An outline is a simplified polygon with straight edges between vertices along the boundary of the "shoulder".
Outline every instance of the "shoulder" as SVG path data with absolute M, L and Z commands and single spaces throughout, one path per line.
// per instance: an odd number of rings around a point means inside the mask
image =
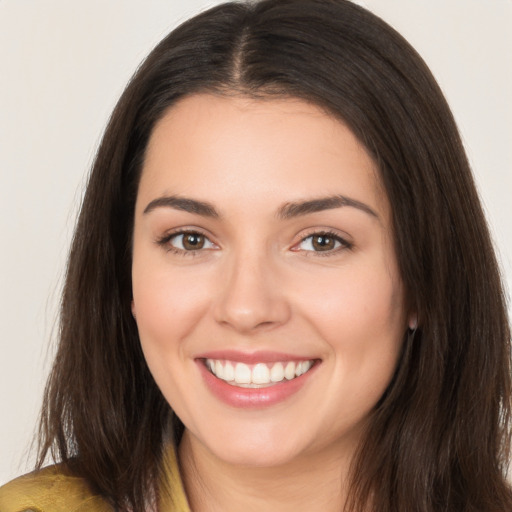
M 19 477 L 0 488 L 0 512 L 22 512 L 26 511 L 41 512 L 112 512 L 112 508 L 98 495 L 92 491 L 84 479 L 74 476 L 60 465 L 48 467 L 38 471 Z

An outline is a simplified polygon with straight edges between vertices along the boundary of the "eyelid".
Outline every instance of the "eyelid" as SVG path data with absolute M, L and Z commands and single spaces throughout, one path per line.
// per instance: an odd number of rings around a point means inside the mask
M 194 256 L 201 252 L 220 248 L 212 239 L 212 236 L 207 233 L 203 229 L 196 227 L 184 227 L 174 228 L 165 232 L 164 234 L 156 238 L 155 243 L 163 247 L 168 251 L 183 255 Z M 327 256 L 336 254 L 341 251 L 353 248 L 353 243 L 348 240 L 346 235 L 342 235 L 336 230 L 325 228 L 313 228 L 301 234 L 299 240 L 294 243 L 290 249 L 295 252 L 301 252 L 313 254 L 317 256 Z M 175 237 L 182 236 L 188 234 L 196 234 L 204 237 L 213 247 L 202 247 L 195 250 L 191 250 L 181 249 L 170 244 L 170 241 Z M 323 251 L 307 250 L 301 249 L 299 246 L 312 236 L 323 236 L 334 239 L 339 245 L 337 247 Z
M 336 254 L 341 251 L 353 248 L 353 243 L 347 239 L 348 237 L 341 234 L 335 230 L 318 228 L 314 228 L 304 233 L 302 233 L 299 240 L 292 245 L 291 249 L 292 251 L 308 253 L 318 256 L 328 256 Z M 301 248 L 298 247 L 308 239 L 316 236 L 324 236 L 333 239 L 341 245 L 330 250 L 320 251 L 299 249 Z
M 189 256 L 194 256 L 201 252 L 207 251 L 218 247 L 216 243 L 212 241 L 212 237 L 199 227 L 184 227 L 174 228 L 165 232 L 162 236 L 156 236 L 155 243 L 170 252 L 173 252 L 177 254 Z M 181 249 L 170 244 L 171 240 L 176 237 L 190 234 L 195 234 L 204 237 L 213 247 L 201 248 L 194 250 Z

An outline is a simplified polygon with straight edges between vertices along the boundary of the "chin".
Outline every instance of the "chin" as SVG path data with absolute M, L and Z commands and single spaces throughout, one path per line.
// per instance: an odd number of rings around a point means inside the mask
M 205 437 L 200 434 L 195 436 L 206 449 L 215 457 L 230 465 L 250 467 L 276 467 L 290 464 L 310 450 L 317 435 L 308 434 L 297 429 L 291 429 L 289 425 L 277 424 L 253 421 L 249 424 L 239 424 L 234 428 L 227 425 L 220 425 L 216 429 L 210 424 L 205 432 Z
M 277 449 L 274 447 L 265 446 L 255 443 L 253 445 L 247 444 L 240 446 L 236 445 L 229 449 L 225 450 L 216 450 L 215 455 L 225 463 L 234 466 L 257 468 L 257 467 L 266 468 L 278 467 L 288 465 L 297 459 L 300 454 L 300 450 L 284 449 Z

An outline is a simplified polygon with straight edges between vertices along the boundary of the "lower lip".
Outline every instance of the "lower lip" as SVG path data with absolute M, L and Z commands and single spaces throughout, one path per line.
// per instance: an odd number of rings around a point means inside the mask
M 202 376 L 209 390 L 219 399 L 223 402 L 231 406 L 239 408 L 259 408 L 268 407 L 284 401 L 299 391 L 309 379 L 316 369 L 319 364 L 314 364 L 312 368 L 304 374 L 291 380 L 278 383 L 267 387 L 257 388 L 245 388 L 236 386 L 229 384 L 213 375 L 206 367 L 203 360 L 197 360 Z

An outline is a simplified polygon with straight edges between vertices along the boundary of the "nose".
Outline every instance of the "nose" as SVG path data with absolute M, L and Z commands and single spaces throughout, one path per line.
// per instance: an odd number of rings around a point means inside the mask
M 225 274 L 221 278 L 222 282 L 214 307 L 214 316 L 216 321 L 241 333 L 251 333 L 274 328 L 287 322 L 290 316 L 291 311 L 279 273 L 268 258 L 245 254 L 235 258 L 227 266 Z

